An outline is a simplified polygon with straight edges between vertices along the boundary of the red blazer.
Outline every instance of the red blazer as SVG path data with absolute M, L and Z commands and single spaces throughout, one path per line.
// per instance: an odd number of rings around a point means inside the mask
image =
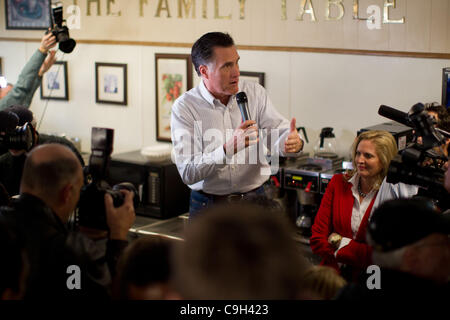
M 312 227 L 312 235 L 310 239 L 310 245 L 313 252 L 323 258 L 322 263 L 339 270 L 338 262 L 358 268 L 365 268 L 371 264 L 372 248 L 366 244 L 365 239 L 368 220 L 374 202 L 375 196 L 366 211 L 357 233 L 356 237 L 354 240 L 351 228 L 351 220 L 354 198 L 351 189 L 353 185 L 345 180 L 343 174 L 336 174 L 332 178 L 322 199 L 320 207 Z M 333 231 L 344 237 L 352 239 L 349 244 L 339 250 L 336 258 L 334 255 L 334 249 L 328 242 L 328 237 Z

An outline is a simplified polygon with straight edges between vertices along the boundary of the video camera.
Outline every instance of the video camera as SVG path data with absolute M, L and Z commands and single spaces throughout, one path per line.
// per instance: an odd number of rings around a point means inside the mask
M 136 189 L 133 184 L 126 182 L 114 185 L 111 189 L 109 184 L 105 181 L 110 160 L 110 156 L 113 150 L 113 144 L 114 130 L 112 129 L 93 127 L 91 137 L 91 154 L 88 167 L 85 168 L 85 184 L 82 188 L 78 205 L 78 214 L 77 221 L 81 226 L 104 230 L 108 230 L 104 200 L 105 193 L 112 195 L 114 207 L 120 207 L 124 201 L 124 195 L 119 191 L 123 189 L 135 192 L 133 201 L 136 209 L 138 201 L 138 195 Z
M 408 184 L 418 185 L 422 190 L 422 194 L 438 201 L 439 207 L 444 209 L 448 207 L 448 193 L 443 186 L 444 174 L 443 164 L 449 159 L 445 156 L 435 151 L 435 147 L 441 147 L 450 136 L 448 132 L 436 128 L 434 118 L 426 112 L 423 103 L 417 103 L 406 113 L 384 105 L 380 106 L 378 113 L 385 117 L 413 128 L 415 131 L 416 139 L 421 136 L 422 142 L 420 143 L 416 142 L 409 145 L 398 155 L 391 162 L 388 171 L 387 178 L 387 182 L 392 183 L 402 182 Z
M 45 33 L 51 32 L 55 37 L 57 42 L 59 42 L 59 48 L 62 52 L 67 53 L 71 53 L 76 45 L 76 41 L 69 36 L 69 32 L 68 28 L 65 23 L 67 21 L 63 19 L 63 7 L 60 1 L 56 1 L 56 3 L 52 5 L 52 15 L 53 29 Z

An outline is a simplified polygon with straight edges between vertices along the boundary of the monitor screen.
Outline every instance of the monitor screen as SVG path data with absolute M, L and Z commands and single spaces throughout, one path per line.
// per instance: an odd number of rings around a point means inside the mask
M 442 92 L 442 105 L 447 107 L 448 109 L 450 106 L 450 68 L 443 68 L 443 73 Z

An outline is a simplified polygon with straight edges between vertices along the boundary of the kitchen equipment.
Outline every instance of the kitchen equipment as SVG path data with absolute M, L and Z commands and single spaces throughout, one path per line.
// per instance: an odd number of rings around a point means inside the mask
M 138 191 L 140 200 L 135 214 L 163 219 L 179 215 L 188 212 L 189 206 L 190 189 L 182 182 L 176 167 L 171 161 L 162 161 L 154 162 L 150 161 L 138 150 L 130 152 L 112 155 L 109 170 L 109 176 L 106 181 L 112 185 L 125 181 L 130 182 L 135 186 Z
M 303 242 L 308 243 L 311 235 L 311 228 L 314 222 L 315 216 L 319 208 L 322 196 L 320 187 L 321 175 L 326 172 L 340 168 L 342 164 L 343 158 L 334 157 L 334 159 L 318 158 L 306 158 L 290 166 L 286 166 L 283 171 L 283 176 L 284 188 L 291 192 L 296 192 L 295 202 L 290 205 L 295 207 L 295 213 L 294 222 L 301 237 Z
M 314 148 L 314 157 L 321 158 L 329 158 L 327 159 L 337 158 L 337 142 L 335 136 L 333 132 L 333 128 L 329 127 L 324 127 L 321 131 L 318 142 Z

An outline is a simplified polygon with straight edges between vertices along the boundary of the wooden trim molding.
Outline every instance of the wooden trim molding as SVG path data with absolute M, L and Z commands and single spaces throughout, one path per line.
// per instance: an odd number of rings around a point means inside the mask
M 450 59 L 450 53 L 415 52 L 401 51 L 388 51 L 366 50 L 331 48 L 300 47 L 282 46 L 261 46 L 237 45 L 237 48 L 241 50 L 270 51 L 295 52 L 326 53 L 331 54 L 344 54 L 363 55 L 378 56 L 401 57 L 437 59 Z M 115 45 L 129 45 L 144 46 L 167 47 L 174 47 L 191 48 L 193 43 L 152 42 L 144 41 L 127 41 L 105 40 L 76 40 L 77 43 L 92 44 Z M 0 37 L 0 41 L 32 42 L 39 42 L 41 39 L 21 38 L 14 38 Z

